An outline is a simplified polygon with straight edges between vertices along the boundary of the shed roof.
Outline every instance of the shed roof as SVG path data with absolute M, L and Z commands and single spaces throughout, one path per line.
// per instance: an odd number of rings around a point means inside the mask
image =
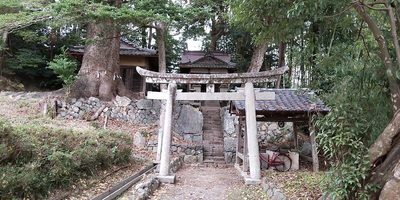
M 293 117 L 293 115 L 306 115 L 310 113 L 320 113 L 327 114 L 330 110 L 316 95 L 315 93 L 309 90 L 283 89 L 267 89 L 259 91 L 261 92 L 266 91 L 271 92 L 275 92 L 275 100 L 270 100 L 256 101 L 255 105 L 256 107 L 256 115 L 263 115 L 272 118 L 275 116 L 279 116 L 280 118 L 289 117 Z M 235 112 L 238 116 L 244 116 L 245 110 L 245 101 L 231 101 L 231 112 Z
M 182 53 L 181 60 L 178 67 L 182 68 L 233 68 L 235 67 L 235 63 L 231 62 L 230 54 L 229 54 L 222 52 L 216 51 L 216 52 L 194 51 L 186 51 Z
M 120 50 L 120 55 L 142 56 L 148 56 L 150 57 L 157 56 L 157 51 L 152 49 L 142 48 L 138 47 L 134 44 L 128 41 L 121 39 Z M 86 46 L 72 46 L 69 50 L 71 53 L 82 54 L 84 53 L 85 47 Z

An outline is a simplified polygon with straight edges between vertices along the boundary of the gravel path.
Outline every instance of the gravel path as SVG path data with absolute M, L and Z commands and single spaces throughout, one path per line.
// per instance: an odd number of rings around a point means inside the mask
M 237 188 L 244 185 L 241 178 L 238 173 L 233 167 L 227 168 L 186 167 L 178 171 L 176 184 L 163 184 L 161 188 L 155 192 L 151 199 L 154 200 L 187 200 L 215 200 L 228 199 L 228 194 Z

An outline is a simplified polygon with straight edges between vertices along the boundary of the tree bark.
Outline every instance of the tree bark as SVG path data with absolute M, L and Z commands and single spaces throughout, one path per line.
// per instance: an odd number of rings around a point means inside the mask
M 148 41 L 147 48 L 150 49 L 151 49 L 151 45 L 153 36 L 153 28 L 150 27 L 149 30 Z
M 286 43 L 282 41 L 279 44 L 279 53 L 278 57 L 279 55 L 278 62 L 278 68 L 283 67 L 285 64 L 285 57 L 286 47 Z M 277 80 L 276 87 L 276 88 L 280 88 L 281 86 L 282 76 L 279 76 Z
M 254 51 L 252 56 L 250 65 L 248 69 L 248 72 L 259 72 L 262 66 L 264 60 L 264 56 L 267 49 L 267 43 L 263 43 L 259 45 L 258 45 Z
M 213 19 L 210 33 L 210 37 L 211 37 L 209 49 L 211 51 L 217 51 L 217 42 L 221 37 L 224 33 L 224 29 L 221 25 L 221 22 L 218 21 Z
M 374 165 L 371 174 L 371 176 L 367 182 L 375 184 L 382 190 L 380 190 L 371 195 L 375 199 L 398 199 L 398 190 L 393 190 L 389 188 L 400 188 L 400 111 L 397 111 L 392 120 L 389 124 L 384 131 L 370 148 L 369 151 L 370 160 Z M 392 197 L 394 198 L 387 198 Z
M 116 35 L 114 30 L 107 30 L 114 25 L 110 21 L 106 22 L 90 22 L 87 28 L 87 39 L 92 43 L 86 45 L 82 63 L 77 79 L 72 87 L 72 95 L 78 97 L 85 97 L 96 96 L 109 101 L 116 93 L 116 80 L 119 67 L 119 37 L 118 40 L 118 44 L 114 44 L 116 39 L 109 39 Z
M 159 72 L 162 73 L 166 73 L 166 50 L 165 43 L 166 25 L 162 22 L 158 22 L 156 28 L 157 41 L 158 55 Z M 160 86 L 160 90 L 167 89 L 167 87 L 165 84 L 161 84 Z
M 379 55 L 384 64 L 386 68 L 386 73 L 388 78 L 391 95 L 391 99 L 394 111 L 397 111 L 400 107 L 400 89 L 398 81 L 395 76 L 396 68 L 394 64 L 393 65 L 393 60 L 389 52 L 384 36 L 382 32 L 379 28 L 376 23 L 365 10 L 363 5 L 359 2 L 353 2 L 353 6 L 359 15 L 367 24 L 379 46 L 380 51 Z
M 146 28 L 143 27 L 141 31 L 141 46 L 142 48 L 146 48 L 147 46 L 147 40 L 146 42 L 147 35 Z
M 8 37 L 8 31 L 4 30 L 6 31 L 3 31 L 2 36 L 2 40 L 1 40 L 3 44 L 3 46 L 0 50 L 0 74 L 2 74 L 4 67 L 4 62 L 6 55 L 5 51 L 6 51 L 8 44 L 7 45 Z
M 120 50 L 120 30 L 112 19 L 109 20 L 89 22 L 87 29 L 87 39 L 90 43 L 86 45 L 82 63 L 77 79 L 71 88 L 71 95 L 77 97 L 85 97 L 96 96 L 104 100 L 110 100 L 118 94 L 128 96 L 127 91 L 122 82 L 120 74 L 119 54 Z M 110 1 L 114 6 L 119 7 L 121 4 L 121 0 Z

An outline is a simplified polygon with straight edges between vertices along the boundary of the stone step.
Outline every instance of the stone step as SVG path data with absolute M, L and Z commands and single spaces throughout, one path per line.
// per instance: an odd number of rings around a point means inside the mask
M 212 144 L 214 145 L 219 144 L 223 144 L 224 141 L 222 137 L 211 137 L 209 136 L 205 138 L 204 137 L 203 144 Z
M 208 161 L 221 162 L 225 162 L 225 160 L 224 156 L 204 156 L 204 161 Z

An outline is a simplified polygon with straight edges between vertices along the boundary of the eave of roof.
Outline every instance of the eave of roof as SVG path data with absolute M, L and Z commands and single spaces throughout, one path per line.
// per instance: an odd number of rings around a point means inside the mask
M 139 56 L 156 57 L 157 55 L 157 51 L 152 49 L 142 48 L 136 46 L 132 43 L 130 43 L 124 40 L 121 40 L 120 55 L 135 56 Z M 85 48 L 84 46 L 73 46 L 69 48 L 69 52 L 76 54 L 84 54 Z
M 256 111 L 256 115 L 278 115 L 298 114 L 321 113 L 325 114 L 331 110 L 311 91 L 307 91 L 290 89 L 269 89 L 265 91 L 275 92 L 275 100 L 255 101 Z M 245 101 L 232 101 L 231 112 L 235 112 L 240 115 L 243 115 L 245 111 Z

